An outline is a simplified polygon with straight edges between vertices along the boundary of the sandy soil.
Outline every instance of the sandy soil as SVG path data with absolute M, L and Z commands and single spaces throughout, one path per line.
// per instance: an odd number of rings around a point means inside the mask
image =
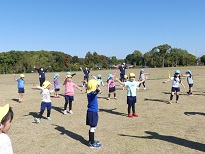
M 0 99 L 5 103 L 9 103 L 13 108 L 15 115 L 11 128 L 8 134 L 12 141 L 13 149 L 15 154 L 56 154 L 60 153 L 85 154 L 122 154 L 127 153 L 150 154 L 177 154 L 197 154 L 205 152 L 205 91 L 204 87 L 205 71 L 205 67 L 183 67 L 178 68 L 183 74 L 188 69 L 192 70 L 194 77 L 194 96 L 190 97 L 186 93 L 188 89 L 186 78 L 181 79 L 187 88 L 181 88 L 181 94 L 179 99 L 179 103 L 167 104 L 170 96 L 171 82 L 165 84 L 161 83 L 168 78 L 168 71 L 172 75 L 176 68 L 146 68 L 145 72 L 150 73 L 146 82 L 147 90 L 140 89 L 137 93 L 137 99 L 136 110 L 140 117 L 134 118 L 127 118 L 126 92 L 116 82 L 117 92 L 117 100 L 106 100 L 107 92 L 105 87 L 101 87 L 103 94 L 99 94 L 99 121 L 95 135 L 95 139 L 99 140 L 103 146 L 101 149 L 92 149 L 87 146 L 88 134 L 89 127 L 85 125 L 85 118 L 87 107 L 87 101 L 85 91 L 81 92 L 75 89 L 75 99 L 73 103 L 73 114 L 62 115 L 62 111 L 64 104 L 64 97 L 58 98 L 52 98 L 52 103 L 53 107 L 51 115 L 52 121 L 47 121 L 44 117 L 39 124 L 34 123 L 34 118 L 38 113 L 40 108 L 41 98 L 40 91 L 31 89 L 33 84 L 38 84 L 38 73 L 25 74 L 25 83 L 26 92 L 24 96 L 25 102 L 21 103 L 16 102 L 17 96 L 17 82 L 14 81 L 12 75 L 0 75 L 1 79 L 1 92 Z M 105 81 L 108 74 L 114 72 L 114 70 L 106 70 L 102 71 L 90 71 L 94 75 L 101 74 Z M 81 81 L 83 76 L 82 72 L 76 72 L 77 74 L 73 79 L 74 84 L 81 85 Z M 66 73 L 61 71 L 59 80 L 61 84 L 61 92 L 62 96 L 64 92 L 63 81 Z M 52 82 L 54 73 L 47 73 L 46 76 L 48 81 Z M 139 77 L 139 69 L 129 69 L 126 73 L 133 72 Z M 116 75 L 119 77 L 119 70 Z M 46 117 L 46 111 L 43 116 Z

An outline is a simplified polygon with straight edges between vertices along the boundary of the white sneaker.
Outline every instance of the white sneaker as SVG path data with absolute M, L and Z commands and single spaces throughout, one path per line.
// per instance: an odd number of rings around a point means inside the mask
M 34 120 L 36 123 L 40 123 L 40 118 L 34 118 Z
M 108 100 L 110 100 L 109 96 L 107 99 Z
M 172 101 L 169 101 L 168 104 L 172 104 Z
M 48 119 L 46 120 L 51 121 L 51 118 L 49 117 L 46 118 Z
M 73 114 L 73 111 L 71 110 L 68 112 L 71 114 Z
M 64 115 L 68 114 L 67 113 L 67 110 L 64 110 Z
M 114 97 L 115 100 L 118 98 Z
M 143 89 L 146 90 L 146 87 Z

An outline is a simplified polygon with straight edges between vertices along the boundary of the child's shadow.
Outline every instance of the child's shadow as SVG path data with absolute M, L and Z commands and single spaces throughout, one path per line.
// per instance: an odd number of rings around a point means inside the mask
M 52 105 L 52 109 L 56 110 L 54 111 L 58 111 L 58 112 L 63 114 L 63 109 L 59 107 L 53 106 Z
M 64 135 L 65 134 L 73 139 L 77 140 L 75 141 L 80 141 L 82 144 L 87 145 L 88 141 L 83 138 L 82 136 L 68 130 L 67 131 L 64 127 L 57 125 L 53 124 L 51 125 L 56 126 L 55 129 L 59 131 L 61 135 Z
M 114 110 L 118 109 L 116 108 L 112 109 L 99 109 L 99 112 L 106 112 L 112 114 L 124 116 L 127 116 L 127 114 L 115 111 Z
M 168 101 L 167 100 L 155 99 L 154 98 L 152 99 L 144 98 L 144 101 L 151 101 L 160 102 L 167 103 Z
M 33 118 L 38 117 L 38 113 L 36 112 L 29 112 L 29 114 L 23 116 L 33 116 Z M 47 118 L 42 116 L 43 119 L 47 119 Z
M 13 101 L 18 102 L 20 100 L 18 99 L 12 99 Z

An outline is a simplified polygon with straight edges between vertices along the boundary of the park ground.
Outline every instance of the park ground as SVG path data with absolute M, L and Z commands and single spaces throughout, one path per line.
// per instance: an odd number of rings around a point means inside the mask
M 34 123 L 34 117 L 38 115 L 40 109 L 41 97 L 39 90 L 33 90 L 32 87 L 35 84 L 39 84 L 37 73 L 25 74 L 25 92 L 24 96 L 25 102 L 21 103 L 17 103 L 17 83 L 13 78 L 13 74 L 8 74 L 0 75 L 1 79 L 1 99 L 4 104 L 8 103 L 12 106 L 14 113 L 14 117 L 11 128 L 8 133 L 11 138 L 14 154 L 56 154 L 60 153 L 73 154 L 125 154 L 129 153 L 144 154 L 199 154 L 205 152 L 205 89 L 204 85 L 205 79 L 205 67 L 181 67 L 177 68 L 146 68 L 145 72 L 149 73 L 148 78 L 146 81 L 147 91 L 141 87 L 137 92 L 137 99 L 136 110 L 140 117 L 130 118 L 127 117 L 126 92 L 116 81 L 117 95 L 117 99 L 106 100 L 107 96 L 106 87 L 101 87 L 103 93 L 98 95 L 99 107 L 99 121 L 94 138 L 98 140 L 102 143 L 102 149 L 92 149 L 87 146 L 88 135 L 89 127 L 85 125 L 87 102 L 86 94 L 84 87 L 82 92 L 75 89 L 75 96 L 73 104 L 73 110 L 74 114 L 63 115 L 64 98 L 63 96 L 64 90 L 63 81 L 65 77 L 65 72 L 60 72 L 59 81 L 61 85 L 61 98 L 52 98 L 52 102 L 53 108 L 51 114 L 52 121 L 46 121 L 46 111 L 44 114 L 40 124 Z M 188 96 L 186 92 L 188 91 L 188 85 L 185 78 L 181 78 L 186 88 L 181 87 L 181 94 L 179 99 L 179 103 L 167 104 L 170 96 L 171 82 L 164 84 L 163 81 L 167 80 L 169 72 L 173 76 L 175 69 L 179 69 L 184 74 L 188 68 L 192 71 L 194 79 L 194 96 Z M 91 71 L 92 75 L 102 74 L 105 85 L 107 85 L 106 78 L 109 73 L 114 73 L 114 70 L 101 70 L 97 71 Z M 73 77 L 73 82 L 80 86 L 82 85 L 83 73 L 77 70 L 77 75 Z M 127 75 L 131 72 L 135 73 L 138 79 L 140 69 L 127 69 Z M 54 73 L 46 73 L 46 79 L 52 82 Z M 119 71 L 117 71 L 117 77 L 119 77 Z

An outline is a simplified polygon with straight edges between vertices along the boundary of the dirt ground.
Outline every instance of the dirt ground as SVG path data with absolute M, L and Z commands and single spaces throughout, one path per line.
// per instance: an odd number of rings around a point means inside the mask
M 45 111 L 40 124 L 34 123 L 34 117 L 39 113 L 41 100 L 40 91 L 31 89 L 33 84 L 39 84 L 37 73 L 25 74 L 25 87 L 26 91 L 24 96 L 25 102 L 21 103 L 16 102 L 17 96 L 17 82 L 13 81 L 13 74 L 1 75 L 1 93 L 0 98 L 4 103 L 9 103 L 13 108 L 15 114 L 11 128 L 8 134 L 10 136 L 15 154 L 56 154 L 60 153 L 71 154 L 123 154 L 127 153 L 136 154 L 199 154 L 205 152 L 205 90 L 204 86 L 205 76 L 205 67 L 182 67 L 178 68 L 146 68 L 145 72 L 150 73 L 146 82 L 147 90 L 141 89 L 137 91 L 137 99 L 136 110 L 140 117 L 129 118 L 127 116 L 126 91 L 121 88 L 116 81 L 117 95 L 117 100 L 113 100 L 113 94 L 110 101 L 106 100 L 107 94 L 106 87 L 101 87 L 103 94 L 98 94 L 99 108 L 99 121 L 94 138 L 98 140 L 102 143 L 102 149 L 90 149 L 87 145 L 89 126 L 85 125 L 87 105 L 87 99 L 84 88 L 82 92 L 75 89 L 75 95 L 73 105 L 73 110 L 74 114 L 63 115 L 62 112 L 64 104 L 64 87 L 62 84 L 65 76 L 65 72 L 60 72 L 61 98 L 52 98 L 52 104 L 53 108 L 51 114 L 52 121 L 47 121 Z M 194 77 L 194 96 L 192 97 L 187 95 L 188 85 L 185 77 L 182 80 L 186 88 L 181 87 L 181 94 L 179 99 L 179 103 L 167 104 L 170 96 L 171 82 L 165 84 L 161 83 L 168 78 L 168 71 L 172 76 L 175 69 L 179 69 L 183 74 L 188 69 L 192 70 Z M 102 74 L 106 86 L 106 79 L 107 75 L 115 70 L 102 70 L 100 71 L 91 71 L 92 75 Z M 83 75 L 82 72 L 79 71 L 72 81 L 81 87 Z M 140 69 L 128 69 L 126 73 L 134 72 L 138 78 Z M 54 73 L 46 73 L 46 79 L 52 82 Z M 116 75 L 119 77 L 119 70 Z

